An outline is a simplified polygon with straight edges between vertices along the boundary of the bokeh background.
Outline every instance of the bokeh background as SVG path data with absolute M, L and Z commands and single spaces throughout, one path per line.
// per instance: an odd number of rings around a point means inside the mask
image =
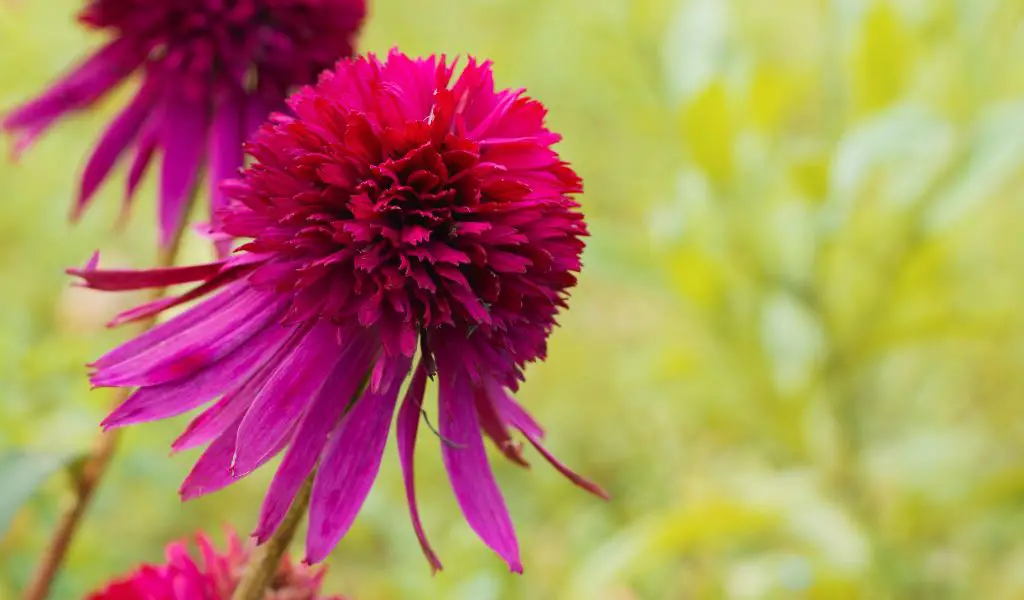
M 363 50 L 466 53 L 492 58 L 501 84 L 526 88 L 550 107 L 550 124 L 566 136 L 560 149 L 586 179 L 585 209 L 592 227 L 585 271 L 546 364 L 533 367 L 520 398 L 548 426 L 553 450 L 612 491 L 608 505 L 580 493 L 539 460 L 531 472 L 494 461 L 525 549 L 526 576 L 511 576 L 463 523 L 432 444 L 422 444 L 418 467 L 421 511 L 447 570 L 432 578 L 410 528 L 394 449 L 356 526 L 330 559 L 329 589 L 361 599 L 929 599 L 1024 599 L 1024 310 L 1024 2 L 1008 0 L 433 0 L 373 0 Z M 62 271 L 101 247 L 109 265 L 142 265 L 152 262 L 153 204 L 144 194 L 123 232 L 110 227 L 121 203 L 121 179 L 114 179 L 78 228 L 64 221 L 84 154 L 123 95 L 101 110 L 61 125 L 17 164 L 0 161 L 0 528 L 27 496 L 0 542 L 0 598 L 14 598 L 38 558 L 68 487 L 57 465 L 89 445 L 112 396 L 88 390 L 83 364 L 129 333 L 103 331 L 101 323 L 134 300 L 71 289 Z M 168 456 L 169 443 L 186 421 L 133 427 L 72 551 L 54 598 L 74 598 L 142 560 L 159 560 L 164 543 L 202 528 L 250 530 L 271 471 L 267 468 L 222 493 L 181 505 L 175 491 L 195 456 Z M 0 7 L 0 109 L 19 103 L 99 41 L 74 27 L 76 0 L 9 2 Z M 183 260 L 205 260 L 207 245 L 192 238 Z

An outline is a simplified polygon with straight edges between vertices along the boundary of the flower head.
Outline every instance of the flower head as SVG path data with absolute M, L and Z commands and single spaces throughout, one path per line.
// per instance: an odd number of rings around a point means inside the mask
M 288 101 L 295 116 L 277 115 L 259 130 L 248 149 L 255 163 L 225 189 L 234 202 L 223 213 L 223 233 L 247 240 L 231 259 L 205 265 L 139 272 L 95 270 L 95 264 L 74 272 L 96 289 L 119 290 L 198 281 L 192 291 L 127 312 L 118 321 L 144 317 L 204 295 L 212 297 L 96 361 L 93 384 L 141 388 L 106 419 L 105 426 L 120 426 L 179 414 L 221 398 L 193 421 L 174 446 L 178 449 L 210 443 L 181 489 L 186 499 L 229 485 L 284 450 L 284 457 L 266 498 L 255 535 L 263 541 L 276 529 L 305 478 L 317 467 L 311 500 L 307 560 L 320 562 L 350 528 L 378 472 L 400 388 L 411 371 L 411 379 L 397 418 L 398 446 L 414 528 L 432 566 L 441 567 L 420 525 L 413 483 L 413 454 L 427 379 L 438 379 L 441 451 L 456 497 L 470 525 L 516 572 L 522 568 L 513 527 L 485 455 L 484 434 L 513 462 L 527 464 L 511 431 L 518 431 L 557 469 L 579 485 L 601 496 L 604 492 L 557 461 L 542 445 L 543 430 L 512 397 L 528 363 L 545 357 L 546 341 L 576 279 L 586 229 L 573 194 L 581 192 L 581 181 L 550 147 L 560 138 L 544 126 L 545 108 L 518 90 L 495 90 L 490 64 L 471 61 L 459 72 L 443 58 L 412 59 L 395 51 L 383 62 L 374 57 L 344 61 Z
M 200 560 L 196 560 L 190 553 L 185 542 L 176 542 L 168 545 L 165 552 L 166 563 L 158 565 L 143 565 L 125 577 L 115 580 L 88 596 L 86 600 L 230 600 L 249 559 L 252 545 L 243 545 L 233 532 L 229 537 L 227 553 L 219 553 L 204 534 L 197 535 L 196 540 L 200 553 Z M 285 558 L 265 595 L 266 600 L 344 600 L 340 597 L 329 598 L 318 595 L 324 571 L 294 564 Z
M 73 214 L 80 215 L 118 160 L 131 149 L 135 156 L 128 177 L 126 206 L 157 150 L 163 154 L 160 190 L 161 242 L 168 243 L 184 217 L 186 203 L 205 163 L 213 189 L 212 208 L 222 207 L 226 200 L 215 187 L 220 180 L 235 176 L 242 163 L 242 143 L 271 112 L 280 108 L 291 88 L 314 82 L 318 74 L 338 59 L 353 54 L 352 40 L 365 14 L 364 0 L 90 0 L 78 18 L 87 27 L 108 32 L 113 39 L 37 98 L 12 111 L 2 122 L 3 128 L 18 135 L 18 148 L 24 148 L 64 115 L 91 107 L 133 73 L 140 72 L 143 80 L 133 98 L 108 127 L 91 154 L 82 177 L 80 192 Z

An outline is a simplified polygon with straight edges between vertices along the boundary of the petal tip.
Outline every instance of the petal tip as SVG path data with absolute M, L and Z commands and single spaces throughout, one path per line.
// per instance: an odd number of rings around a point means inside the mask
M 114 429 L 119 428 L 125 424 L 121 420 L 117 418 L 112 414 L 103 420 L 100 424 L 103 432 L 108 432 Z
M 67 220 L 73 225 L 77 225 L 80 221 L 84 213 L 85 204 L 89 199 L 82 197 L 69 209 Z
M 178 493 L 182 502 L 187 502 L 204 495 L 204 491 L 202 485 L 196 485 L 186 479 L 179 488 Z
M 431 551 L 427 558 L 431 566 L 432 576 L 444 570 L 442 564 L 436 555 Z

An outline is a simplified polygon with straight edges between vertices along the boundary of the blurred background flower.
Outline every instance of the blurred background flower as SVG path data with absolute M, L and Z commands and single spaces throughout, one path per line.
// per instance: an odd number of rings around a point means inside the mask
M 229 531 L 226 550 L 219 551 L 205 534 L 200 533 L 195 536 L 196 553 L 188 541 L 173 542 L 166 547 L 164 560 L 158 564 L 143 564 L 127 575 L 119 577 L 88 596 L 88 600 L 230 600 L 252 555 L 252 544 L 243 543 L 237 535 Z M 266 600 L 345 600 L 339 596 L 328 597 L 319 595 L 324 569 L 297 564 L 285 557 L 268 585 Z
M 287 0 L 271 2 L 249 0 L 227 3 L 222 0 L 188 0 L 169 2 L 142 0 L 88 0 L 77 17 L 82 26 L 104 33 L 108 38 L 94 54 L 70 51 L 67 57 L 77 63 L 39 95 L 6 115 L 0 126 L 17 137 L 16 150 L 23 150 L 60 120 L 90 109 L 131 76 L 138 75 L 142 80 L 133 97 L 111 122 L 88 157 L 72 214 L 77 220 L 108 175 L 130 148 L 134 149 L 123 209 L 125 213 L 156 151 L 161 155 L 159 217 L 161 246 L 173 245 L 182 222 L 187 216 L 189 200 L 204 170 L 209 172 L 211 218 L 226 202 L 218 187 L 220 180 L 234 176 L 243 162 L 241 145 L 274 110 L 283 110 L 285 97 L 298 86 L 314 83 L 319 72 L 354 52 L 354 40 L 365 13 L 365 0 Z
M 400 473 L 383 473 L 356 526 L 330 559 L 329 588 L 368 599 L 565 599 L 1018 598 L 1024 594 L 1024 421 L 1018 415 L 1024 384 L 1024 315 L 1017 305 L 1024 290 L 1024 3 L 1014 0 L 935 2 L 920 0 L 547 0 L 376 0 L 360 45 L 380 53 L 398 43 L 406 53 L 459 52 L 495 59 L 499 86 L 524 87 L 548 106 L 550 127 L 566 137 L 559 149 L 587 182 L 582 200 L 591 230 L 582 279 L 544 365 L 532 366 L 518 399 L 554 432 L 552 451 L 608 488 L 613 503 L 585 503 L 549 469 L 528 474 L 494 461 L 527 555 L 524 577 L 514 577 L 478 544 L 453 502 L 440 464 L 423 450 L 417 493 L 431 541 L 450 568 L 433 578 L 407 523 Z M 100 330 L 99 322 L 123 308 L 109 295 L 63 299 L 64 267 L 82 263 L 101 239 L 109 267 L 147 264 L 154 239 L 139 229 L 110 240 L 111 201 L 69 233 L 62 219 L 74 185 L 53 166 L 72 165 L 121 103 L 114 100 L 44 138 L 17 168 L 1 163 L 0 262 L 6 284 L 2 302 L 2 445 L 36 452 L 4 457 L 4 503 L 88 443 L 112 398 L 89 392 L 82 365 L 124 335 Z M 158 561 L 165 542 L 227 519 L 243 532 L 255 520 L 270 467 L 216 495 L 180 506 L 173 491 L 194 460 L 163 455 L 185 420 L 134 429 L 76 544 L 54 597 L 76 597 L 143 560 Z M 0 106 L 12 107 L 33 93 L 87 44 L 101 43 L 72 26 L 76 0 L 54 0 L 0 12 Z M 21 588 L 42 547 L 67 481 L 49 477 L 0 542 L 0 598 Z M 208 259 L 208 245 L 192 238 L 183 261 Z

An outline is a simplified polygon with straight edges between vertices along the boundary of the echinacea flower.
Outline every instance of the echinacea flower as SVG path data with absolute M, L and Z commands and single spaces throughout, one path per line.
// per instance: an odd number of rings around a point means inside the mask
M 365 14 L 365 0 L 89 0 L 78 19 L 88 28 L 109 32 L 112 39 L 35 99 L 13 110 L 2 120 L 2 127 L 18 136 L 17 149 L 23 149 L 63 116 L 93 107 L 116 86 L 137 72 L 142 76 L 138 90 L 98 141 L 85 167 L 72 217 L 77 219 L 120 158 L 131 151 L 134 155 L 128 176 L 125 209 L 156 152 L 162 153 L 159 218 L 162 245 L 167 245 L 181 224 L 189 197 L 204 167 L 208 170 L 214 211 L 226 202 L 216 186 L 222 179 L 236 176 L 243 159 L 242 144 L 272 111 L 280 109 L 292 88 L 314 82 L 321 71 L 353 53 L 352 42 Z
M 197 266 L 141 271 L 97 271 L 95 261 L 74 273 L 94 289 L 123 290 L 196 282 L 190 291 L 125 312 L 116 322 L 143 318 L 199 297 L 212 297 L 100 358 L 93 365 L 93 385 L 140 388 L 104 421 L 107 428 L 166 418 L 221 399 L 196 418 L 173 446 L 177 450 L 210 443 L 180 490 L 185 499 L 223 488 L 285 451 L 265 500 L 254 536 L 263 542 L 275 531 L 307 476 L 316 469 L 310 504 L 307 561 L 321 562 L 350 528 L 377 475 L 401 386 L 411 371 L 411 379 L 397 418 L 398 447 L 414 529 L 433 568 L 441 568 L 420 524 L 413 483 L 413 452 L 427 379 L 438 379 L 441 452 L 456 498 L 471 528 L 518 573 L 522 567 L 513 525 L 487 460 L 482 433 L 510 460 L 526 465 L 515 429 L 568 479 L 599 496 L 605 493 L 555 459 L 542 444 L 543 430 L 513 398 L 527 363 L 545 358 L 546 341 L 576 279 L 586 228 L 573 195 L 582 191 L 581 180 L 550 147 L 561 138 L 544 126 L 545 108 L 518 90 L 495 90 L 490 64 L 471 61 L 459 72 L 443 58 L 412 59 L 394 50 L 384 62 L 373 56 L 343 62 L 288 100 L 295 117 L 276 114 L 247 147 L 255 163 L 223 188 L 233 201 L 222 214 L 223 233 L 246 240 L 231 259 Z
M 251 544 L 242 544 L 236 535 L 230 533 L 227 552 L 219 553 L 204 534 L 197 534 L 196 540 L 200 553 L 198 562 L 191 554 L 185 542 L 176 542 L 168 545 L 165 551 L 166 562 L 158 565 L 144 564 L 126 576 L 108 583 L 104 588 L 89 595 L 86 600 L 230 600 L 240 580 L 251 554 Z M 293 563 L 285 557 L 265 594 L 265 600 L 345 600 L 337 596 L 329 598 L 318 594 L 324 574 L 322 569 L 314 569 Z

